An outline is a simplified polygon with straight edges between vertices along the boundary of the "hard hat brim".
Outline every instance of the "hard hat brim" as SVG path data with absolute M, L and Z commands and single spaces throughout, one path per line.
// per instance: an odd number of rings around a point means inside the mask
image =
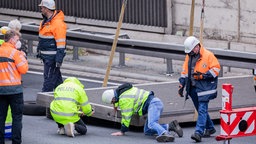
M 185 54 L 186 52 L 187 54 L 191 52 L 193 49 L 189 50 L 185 50 Z

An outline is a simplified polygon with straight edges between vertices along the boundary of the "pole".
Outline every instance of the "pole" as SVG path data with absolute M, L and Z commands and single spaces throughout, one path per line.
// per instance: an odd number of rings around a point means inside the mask
M 118 26 L 117 27 L 115 37 L 112 45 L 111 52 L 107 68 L 103 83 L 103 85 L 101 86 L 106 87 L 107 85 L 108 79 L 110 72 L 110 71 L 112 64 L 113 59 L 115 52 L 118 39 L 120 31 L 121 28 L 124 15 L 125 8 L 127 3 L 127 0 L 123 0 L 121 11 L 119 18 Z
M 238 0 L 238 25 L 237 38 L 238 43 L 240 40 L 240 27 L 241 13 L 241 5 L 240 0 Z
M 193 34 L 194 20 L 194 10 L 195 4 L 195 0 L 192 0 L 191 8 L 190 17 L 190 23 L 189 36 L 192 36 Z
M 191 8 L 190 17 L 190 23 L 189 32 L 189 36 L 192 36 L 193 34 L 194 20 L 194 14 L 195 0 L 192 0 Z M 183 108 L 185 108 L 186 102 L 187 99 L 185 98 L 183 106 Z M 196 109 L 194 113 L 197 113 Z
M 203 36 L 204 22 L 204 10 L 205 4 L 205 0 L 202 0 L 202 6 L 201 15 L 200 28 L 200 42 L 203 43 Z
M 204 23 L 204 14 L 205 0 L 202 0 L 202 8 L 201 13 L 200 28 L 200 42 L 202 45 L 203 41 L 203 29 L 204 25 L 203 27 Z M 198 113 L 195 108 L 194 113 L 193 121 L 194 120 L 195 122 L 198 118 Z
M 192 36 L 193 34 L 194 20 L 194 12 L 195 4 L 195 0 L 192 0 L 191 8 L 190 17 L 190 23 L 189 36 Z M 198 117 L 198 114 L 195 108 L 194 113 L 194 115 L 193 120 L 196 121 Z M 184 106 L 185 106 L 186 100 L 185 98 Z

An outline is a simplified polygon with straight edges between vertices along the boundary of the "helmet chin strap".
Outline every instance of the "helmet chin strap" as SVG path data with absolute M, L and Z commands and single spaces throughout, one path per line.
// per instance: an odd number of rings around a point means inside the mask
M 195 55 L 194 51 L 190 51 L 192 52 L 188 53 L 189 56 L 191 56 Z
M 196 51 L 195 49 L 196 52 L 194 52 L 194 49 L 197 48 L 196 46 L 190 53 L 188 53 L 189 56 L 193 56 L 199 54 L 200 50 L 200 44 L 199 47 Z

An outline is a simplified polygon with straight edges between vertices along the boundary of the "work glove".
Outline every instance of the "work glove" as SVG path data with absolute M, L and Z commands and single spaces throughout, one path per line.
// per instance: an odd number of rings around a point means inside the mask
M 79 117 L 81 117 L 85 116 L 83 112 L 80 111 L 78 114 Z
M 194 73 L 192 74 L 194 79 L 196 80 L 200 80 L 203 79 L 203 73 L 199 72 Z
M 56 62 L 56 67 L 61 67 L 62 63 L 58 62 Z
M 184 89 L 184 88 L 180 83 L 178 93 L 180 97 L 184 97 L 183 93 Z

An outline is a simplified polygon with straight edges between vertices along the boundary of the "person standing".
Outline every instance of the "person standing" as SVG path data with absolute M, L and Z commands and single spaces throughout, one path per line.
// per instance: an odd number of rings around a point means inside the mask
M 40 4 L 39 4 L 43 18 L 42 22 L 40 23 L 39 30 L 39 41 L 37 49 L 37 57 L 41 59 L 43 59 L 42 60 L 44 64 L 44 81 L 43 85 L 42 92 L 46 92 L 53 91 L 57 86 L 63 82 L 63 81 L 60 69 L 62 63 L 65 56 L 66 40 L 66 25 L 64 21 L 64 13 L 60 10 L 55 10 L 55 4 L 54 0 L 42 0 Z
M 95 112 L 91 105 L 88 101 L 88 98 L 84 90 L 84 86 L 77 78 L 73 77 L 69 77 L 61 84 L 55 89 L 54 94 L 54 100 L 51 102 L 50 107 L 50 111 L 52 116 L 56 123 L 57 123 L 58 127 L 57 133 L 62 135 L 66 134 L 67 136 L 74 137 L 77 132 L 81 134 L 81 135 L 85 135 L 87 132 L 87 128 L 86 126 L 80 117 L 83 116 L 91 116 Z
M 8 30 L 14 30 L 18 32 L 21 30 L 21 24 L 16 18 L 15 20 L 11 20 L 8 25 L 8 27 L 4 26 L 1 28 L 1 32 L 4 36 L 6 34 Z M 12 125 L 12 119 L 10 106 L 9 106 L 6 119 L 5 126 L 5 138 L 10 138 L 12 133 L 11 131 Z M 15 48 L 19 50 L 20 50 L 21 44 L 21 37 L 17 43 L 16 42 Z M 0 40 L 0 44 L 1 46 L 4 42 L 4 40 Z M 24 55 L 26 56 L 26 52 Z
M 22 115 L 24 102 L 23 97 L 23 90 L 21 80 L 21 75 L 26 73 L 28 70 L 28 63 L 26 59 L 24 54 L 16 49 L 16 46 L 19 40 L 21 35 L 19 32 L 12 30 L 8 30 L 4 36 L 5 42 L 1 45 L 0 50 L 0 72 L 1 70 L 0 77 L 0 144 L 4 144 L 5 124 L 8 108 L 10 106 L 12 114 L 12 135 L 11 139 L 13 144 L 20 144 L 22 141 Z
M 114 112 L 116 113 L 118 107 L 120 108 L 122 117 L 121 124 L 121 131 L 112 133 L 111 135 L 116 136 L 123 136 L 128 130 L 131 121 L 132 115 L 137 114 L 140 116 L 147 115 L 147 119 L 144 125 L 144 134 L 151 136 L 157 135 L 156 140 L 159 142 L 173 142 L 175 138 L 168 132 L 172 130 L 177 133 L 179 137 L 183 137 L 183 131 L 179 125 L 177 120 L 172 121 L 170 124 L 159 124 L 160 115 L 163 111 L 163 103 L 159 98 L 155 97 L 153 92 L 144 90 L 133 86 L 129 82 L 121 85 L 116 89 L 110 89 L 103 92 L 102 97 L 102 101 L 107 104 L 114 104 Z
M 195 140 L 197 142 L 201 142 L 202 136 L 209 136 L 216 132 L 214 125 L 208 113 L 208 107 L 209 101 L 217 97 L 217 91 L 218 77 L 220 69 L 220 65 L 217 59 L 212 52 L 204 48 L 202 44 L 200 44 L 199 40 L 193 36 L 189 36 L 184 42 L 186 57 L 183 65 L 183 69 L 181 73 L 181 77 L 179 79 L 180 84 L 179 85 L 179 89 L 178 94 L 183 98 L 183 91 L 186 86 L 186 100 L 190 96 L 196 109 L 198 113 L 198 118 L 196 124 L 195 132 L 191 135 L 191 139 Z

